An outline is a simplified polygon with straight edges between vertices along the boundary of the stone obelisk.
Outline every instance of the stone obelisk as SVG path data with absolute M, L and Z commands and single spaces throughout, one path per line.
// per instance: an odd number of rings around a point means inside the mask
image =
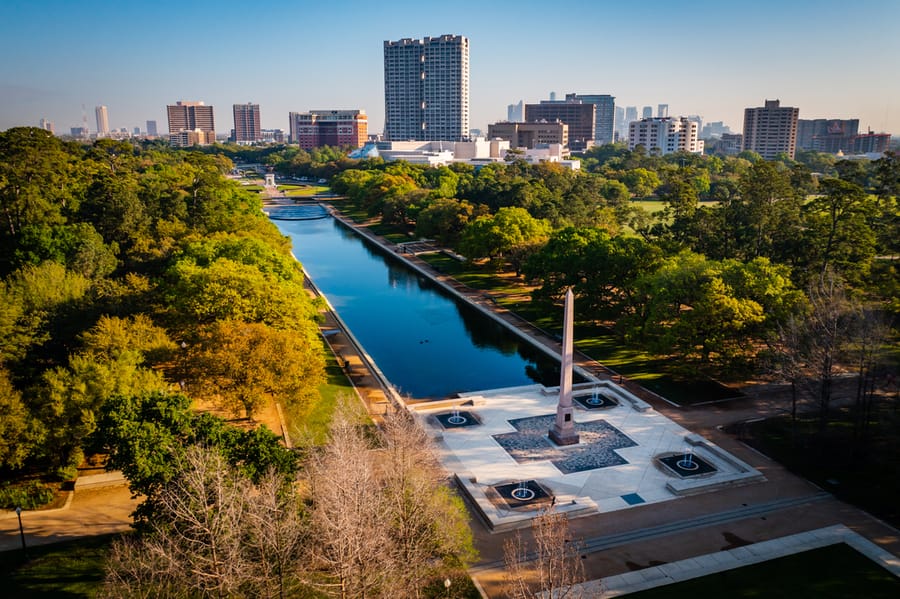
M 565 295 L 561 363 L 561 371 L 557 412 L 554 424 L 549 431 L 549 438 L 558 445 L 571 445 L 579 443 L 579 436 L 574 427 L 572 396 L 573 344 L 574 297 L 570 288 Z

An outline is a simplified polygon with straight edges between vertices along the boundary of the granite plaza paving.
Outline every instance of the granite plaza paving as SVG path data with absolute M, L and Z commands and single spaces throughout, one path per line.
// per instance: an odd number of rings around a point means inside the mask
M 560 447 L 550 440 L 547 433 L 555 416 L 559 390 L 538 385 L 466 393 L 451 401 L 414 405 L 414 410 L 435 438 L 444 467 L 453 474 L 489 528 L 497 531 L 526 526 L 545 504 L 518 502 L 514 507 L 500 497 L 496 487 L 532 481 L 545 490 L 556 510 L 576 516 L 604 513 L 764 480 L 762 473 L 700 436 L 690 432 L 609 380 L 577 385 L 573 391 L 575 428 L 580 434 L 580 443 Z M 591 409 L 578 399 L 591 399 L 602 393 L 607 399 L 604 409 Z M 665 458 L 684 463 L 688 471 L 676 472 L 660 461 Z

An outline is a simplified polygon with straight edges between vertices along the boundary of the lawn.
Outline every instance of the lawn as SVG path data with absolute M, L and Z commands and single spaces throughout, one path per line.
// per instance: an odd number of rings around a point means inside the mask
M 354 388 L 330 351 L 326 351 L 326 382 L 319 387 L 320 400 L 314 402 L 309 406 L 287 406 L 286 411 L 289 434 L 296 444 L 300 444 L 304 439 L 309 439 L 315 444 L 324 444 L 327 440 L 328 430 L 339 396 L 343 395 L 353 398 L 351 405 L 358 405 Z
M 718 597 L 733 599 L 757 598 L 778 599 L 816 598 L 821 599 L 844 599 L 850 597 L 864 597 L 868 599 L 892 599 L 900 596 L 900 580 L 846 544 L 838 544 L 761 563 L 627 595 L 629 599 L 692 599 Z
M 744 441 L 784 465 L 789 469 L 834 494 L 839 498 L 862 508 L 896 526 L 900 525 L 900 505 L 896 502 L 900 494 L 900 413 L 896 408 L 896 400 L 885 398 L 873 411 L 868 435 L 864 444 L 855 439 L 852 414 L 848 408 L 840 411 L 832 409 L 827 424 L 822 428 L 817 415 L 800 416 L 793 432 L 790 417 L 786 416 L 734 427 L 729 432 L 736 433 Z
M 64 543 L 28 548 L 29 562 L 23 563 L 21 551 L 0 552 L 0 585 L 2 597 L 11 598 L 25 597 L 32 598 L 87 598 L 97 596 L 102 585 L 105 559 L 109 545 L 114 536 L 107 535 L 86 538 Z
M 285 185 L 279 185 L 278 189 L 284 192 L 287 197 L 300 197 L 311 196 L 327 192 L 329 188 L 322 186 L 307 186 Z

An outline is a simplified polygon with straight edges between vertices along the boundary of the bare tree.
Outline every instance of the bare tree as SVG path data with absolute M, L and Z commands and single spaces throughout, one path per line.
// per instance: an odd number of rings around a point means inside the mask
M 380 467 L 383 489 L 385 515 L 388 526 L 387 535 L 390 540 L 391 597 L 419 597 L 421 589 L 429 578 L 463 566 L 475 555 L 463 506 L 448 487 L 433 451 L 432 444 L 427 434 L 410 415 L 404 412 L 396 412 L 386 416 L 382 429 L 382 444 Z
M 214 451 L 194 447 L 187 449 L 183 468 L 158 494 L 160 509 L 140 537 L 127 538 L 114 544 L 107 569 L 106 592 L 108 596 L 166 597 L 170 596 L 229 597 L 238 596 L 283 597 L 300 585 L 301 546 L 306 532 L 302 524 L 295 490 L 273 471 L 264 476 L 257 486 Z
M 577 585 L 585 580 L 583 565 L 580 558 L 581 543 L 571 540 L 567 516 L 550 509 L 543 512 L 532 521 L 533 550 L 529 552 L 520 532 L 504 544 L 504 552 L 507 574 L 507 593 L 514 599 L 536 599 L 542 597 L 557 599 L 578 599 L 583 596 L 581 588 Z
M 342 410 L 338 410 L 333 418 L 330 443 L 318 453 L 312 454 L 308 467 L 312 504 L 309 521 L 316 541 L 310 546 L 310 557 L 313 567 L 328 574 L 330 579 L 319 585 L 333 596 L 344 598 L 377 596 L 386 579 L 385 550 L 390 543 L 384 532 L 387 527 L 384 521 L 383 497 L 375 466 L 371 445 L 360 427 Z
M 294 595 L 302 580 L 297 571 L 302 570 L 305 544 L 308 540 L 308 531 L 302 519 L 296 491 L 290 483 L 273 471 L 269 471 L 258 483 L 250 499 L 244 525 L 246 537 L 245 548 L 249 553 L 249 561 L 253 566 L 251 572 L 255 596 L 281 599 Z

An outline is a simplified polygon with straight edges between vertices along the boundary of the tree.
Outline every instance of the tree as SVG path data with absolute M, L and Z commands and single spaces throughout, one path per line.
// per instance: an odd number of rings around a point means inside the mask
M 823 193 L 810 201 L 805 207 L 808 226 L 807 243 L 812 249 L 809 254 L 820 277 L 831 268 L 846 277 L 866 273 L 875 253 L 875 237 L 866 217 L 868 212 L 872 212 L 874 205 L 862 188 L 855 184 L 839 179 L 830 178 L 820 182 Z
M 331 437 L 327 446 L 312 455 L 307 467 L 312 503 L 309 516 L 311 529 L 316 541 L 310 548 L 311 567 L 327 572 L 331 579 L 320 586 L 331 595 L 343 599 L 358 597 L 376 596 L 386 581 L 385 550 L 389 545 L 384 500 L 378 480 L 374 453 L 368 440 L 359 426 L 341 411 L 336 411 L 331 426 Z
M 283 477 L 292 478 L 296 471 L 296 456 L 280 444 L 280 438 L 264 426 L 249 430 L 238 429 L 209 414 L 199 414 L 191 411 L 191 401 L 183 395 L 169 392 L 158 392 L 142 395 L 113 397 L 101 407 L 97 427 L 92 440 L 93 446 L 108 453 L 107 468 L 121 470 L 128 481 L 132 493 L 146 498 L 135 513 L 139 526 L 158 517 L 160 508 L 157 498 L 162 488 L 178 474 L 177 465 L 182 462 L 186 450 L 194 445 L 217 450 L 229 464 L 238 468 L 255 483 L 272 468 Z
M 33 426 L 27 409 L 18 390 L 13 385 L 5 369 L 0 369 L 0 469 L 6 469 L 13 470 L 21 468 L 32 451 L 33 437 Z
M 271 472 L 257 484 L 225 461 L 217 452 L 194 447 L 186 451 L 177 475 L 161 488 L 157 500 L 161 508 L 156 519 L 150 521 L 137 539 L 114 542 L 108 567 L 105 591 L 110 596 L 162 596 L 232 597 L 236 596 L 283 597 L 292 596 L 298 591 L 300 581 L 297 574 L 305 531 L 299 516 L 299 508 L 294 491 L 278 476 Z
M 582 597 L 582 591 L 577 585 L 585 580 L 583 565 L 580 558 L 580 543 L 571 539 L 567 517 L 551 508 L 537 516 L 532 522 L 533 550 L 529 552 L 520 532 L 504 543 L 504 555 L 507 572 L 507 593 L 514 599 L 537 599 L 543 597 L 550 597 L 562 599 L 576 599 Z
M 800 237 L 800 202 L 791 185 L 790 172 L 767 161 L 758 161 L 739 179 L 740 199 L 726 204 L 726 229 L 732 230 L 735 237 L 735 255 L 728 257 L 749 258 L 764 256 L 781 261 L 793 253 L 794 245 Z
M 464 229 L 461 244 L 462 251 L 472 258 L 486 257 L 491 259 L 500 258 L 515 248 L 541 243 L 549 237 L 550 225 L 545 221 L 533 218 L 524 208 L 501 208 L 495 215 L 479 217 Z
M 343 598 L 376 596 L 395 597 L 420 597 L 425 581 L 450 569 L 464 568 L 474 556 L 470 531 L 467 526 L 464 507 L 443 484 L 426 434 L 408 414 L 387 415 L 381 436 L 371 439 L 344 406 L 335 412 L 329 444 L 312 456 L 308 468 L 311 504 L 310 514 L 311 534 L 317 541 L 310 547 L 313 566 L 331 575 L 320 586 L 331 595 Z
M 318 387 L 324 380 L 324 360 L 320 338 L 297 331 L 278 330 L 261 323 L 247 323 L 231 320 L 217 322 L 201 330 L 197 342 L 189 348 L 189 371 L 205 395 L 218 399 L 219 403 L 236 414 L 242 411 L 249 420 L 269 397 L 290 404 L 302 404 L 318 396 Z
M 475 554 L 463 504 L 443 483 L 440 467 L 436 460 L 428 435 L 410 415 L 400 412 L 387 414 L 382 430 L 382 455 L 381 466 L 383 474 L 384 501 L 382 507 L 385 511 L 391 548 L 390 597 L 420 597 L 420 590 L 429 579 L 451 569 L 464 568 Z
M 485 211 L 477 209 L 469 201 L 444 198 L 439 198 L 432 201 L 419 212 L 416 223 L 416 235 L 422 238 L 435 238 L 443 244 L 452 245 L 458 241 L 462 232 L 471 220 L 479 216 L 483 216 Z
M 661 181 L 656 173 L 645 168 L 635 168 L 626 171 L 620 180 L 625 184 L 634 196 L 641 197 L 645 197 L 650 195 L 661 185 Z

